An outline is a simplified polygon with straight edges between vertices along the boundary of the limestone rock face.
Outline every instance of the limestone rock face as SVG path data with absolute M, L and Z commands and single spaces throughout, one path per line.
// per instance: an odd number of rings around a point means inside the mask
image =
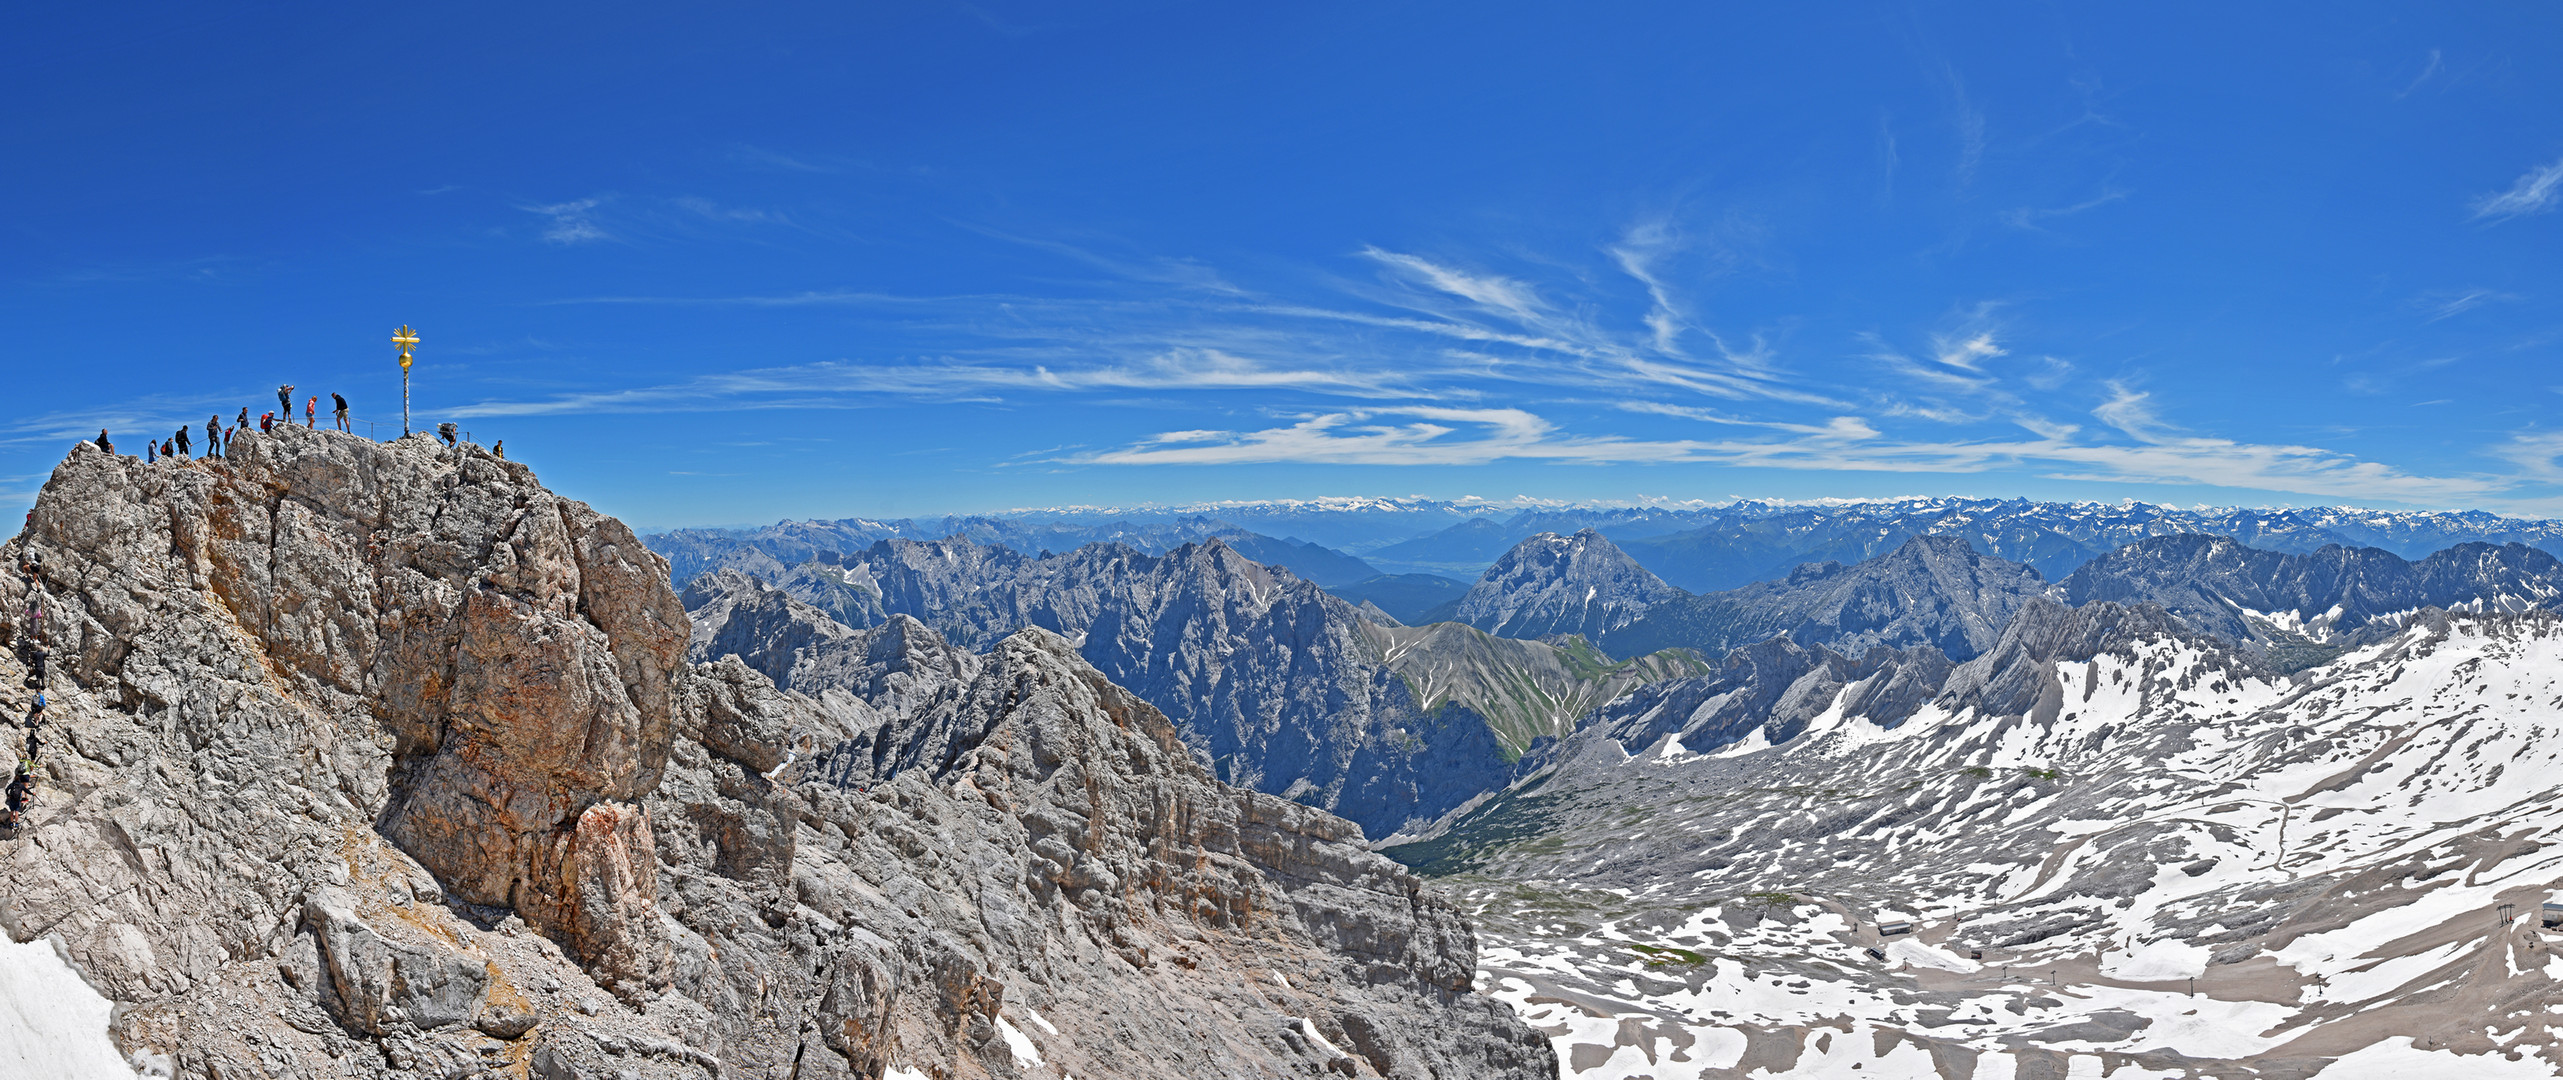
M 1457 910 L 1360 844 L 1346 821 L 1223 786 L 1193 766 L 1162 716 L 1114 686 L 1057 638 L 1029 631 L 977 657 L 905 619 L 862 633 L 812 620 L 830 649 L 773 641 L 746 659 L 688 665 L 689 623 L 657 560 L 619 523 L 544 490 L 524 466 L 419 436 L 391 444 L 292 428 L 242 436 L 224 458 L 146 463 L 81 445 L 54 472 L 26 532 L 0 546 L 0 733 L 35 759 L 40 781 L 25 821 L 0 833 L 0 926 L 20 941 L 50 935 L 120 1009 L 112 1034 L 131 1053 L 164 1056 L 181 1077 L 853 1077 L 913 1066 L 942 1077 L 1208 1075 L 1553 1075 L 1546 1043 L 1468 985 L 1475 943 Z
M 679 990 L 712 1006 L 716 1024 L 744 1024 L 724 1040 L 792 1053 L 789 1033 L 722 1004 L 793 995 L 817 1002 L 815 1045 L 800 1061 L 843 1060 L 857 1076 L 888 1061 L 966 1077 L 998 1060 L 1036 1076 L 1305 1075 L 1328 1067 L 1353 1076 L 1551 1076 L 1556 1065 L 1540 1036 L 1472 991 L 1474 936 L 1459 912 L 1393 863 L 1365 850 L 1352 823 L 1310 807 L 1218 783 L 1194 763 L 1164 715 L 1102 676 L 1062 637 L 1032 628 L 1005 639 L 973 669 L 930 629 L 895 624 L 863 632 L 860 647 L 903 638 L 892 676 L 941 683 L 934 692 L 879 699 L 878 727 L 784 768 L 801 783 L 772 787 L 745 761 L 684 739 L 653 809 L 669 858 L 705 869 L 662 898 L 675 919 L 732 954 L 745 950 L 830 957 L 828 964 L 751 969 L 709 964 L 680 973 Z M 820 702 L 799 694 L 757 694 L 750 678 L 741 707 L 782 711 L 762 727 L 778 740 L 825 727 Z M 1293 1017 L 1305 1019 L 1345 1056 L 1295 1032 Z M 767 1068 L 741 1055 L 733 1067 Z
M 430 1028 L 472 1021 L 487 1001 L 488 981 L 483 963 L 448 950 L 388 940 L 354 914 L 352 903 L 332 890 L 322 890 L 306 901 L 305 919 L 326 965 L 327 991 L 322 996 L 343 1023 L 378 1036 L 402 1022 Z

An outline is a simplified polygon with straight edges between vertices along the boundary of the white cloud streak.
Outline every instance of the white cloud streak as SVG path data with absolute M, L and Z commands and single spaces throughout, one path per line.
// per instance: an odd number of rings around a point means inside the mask
M 1290 390 L 1359 397 L 1411 397 L 1423 392 L 1406 373 L 1386 370 L 1280 368 L 1210 349 L 1176 349 L 1128 363 L 1061 369 L 1039 364 L 1023 367 L 958 362 L 886 364 L 823 363 L 739 371 L 640 388 L 570 393 L 518 401 L 485 401 L 445 411 L 456 418 L 603 413 L 869 407 L 884 404 L 883 398 L 991 401 L 1008 392 Z
M 2473 206 L 2475 220 L 2501 221 L 2516 217 L 2550 211 L 2563 196 L 2563 158 L 2554 162 L 2531 169 L 2520 177 L 2508 190 L 2478 197 Z
M 2122 389 L 2094 413 L 2133 441 L 2126 444 L 2076 439 L 2079 427 L 2043 424 L 2026 440 L 1922 441 L 1888 439 L 1861 417 L 1838 417 L 1822 427 L 1799 425 L 1784 439 L 1649 440 L 1566 434 L 1541 417 L 1520 409 L 1390 408 L 1333 412 L 1303 417 L 1286 426 L 1247 431 L 1171 431 L 1119 449 L 1068 456 L 1062 462 L 1103 465 L 1220 465 L 1284 463 L 1346 465 L 1480 465 L 1509 459 L 1588 464 L 1695 464 L 1824 471 L 1967 474 L 2028 466 L 2051 478 L 2119 483 L 2191 484 L 2358 499 L 2389 498 L 2431 503 L 2496 494 L 2511 486 L 2498 477 L 2423 477 L 2319 447 L 2251 443 L 2171 432 L 2151 411 L 2143 394 Z M 1780 427 L 1712 415 L 1706 421 L 1731 426 Z M 2549 466 L 2563 439 L 2521 453 L 2542 451 Z
M 602 203 L 600 198 L 587 198 L 552 204 L 519 207 L 526 212 L 549 217 L 551 222 L 541 234 L 542 239 L 553 244 L 574 245 L 613 239 L 610 235 L 593 221 L 592 212 Z

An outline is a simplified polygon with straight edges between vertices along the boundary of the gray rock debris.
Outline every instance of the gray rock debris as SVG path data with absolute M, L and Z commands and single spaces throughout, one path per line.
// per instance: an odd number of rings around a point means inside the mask
M 1328 1066 L 1282 1031 L 1291 1015 L 1358 1054 L 1357 1076 L 1550 1076 L 1551 1052 L 1504 1008 L 1468 991 L 1474 936 L 1448 903 L 1378 856 L 1340 818 L 1218 785 L 1185 758 L 1164 718 L 1087 667 L 1057 638 L 1030 632 L 966 658 L 914 623 L 874 632 L 817 697 L 782 690 L 742 662 L 684 664 L 689 627 L 658 561 L 617 522 L 543 490 L 524 466 L 420 436 L 385 445 L 325 431 L 245 434 L 225 458 L 148 464 L 81 446 L 55 470 L 26 533 L 0 546 L 8 570 L 41 553 L 41 574 L 0 578 L 0 709 L 43 773 L 30 816 L 0 840 L 0 923 L 18 940 L 50 935 L 120 1009 L 111 1034 L 130 1052 L 168 1054 L 182 1077 L 866 1077 L 907 1065 L 941 1076 L 1297 1075 Z M 947 733 L 930 760 L 894 754 L 850 791 L 816 778 L 830 751 L 885 730 Z M 25 662 L 39 637 L 55 652 L 36 715 Z

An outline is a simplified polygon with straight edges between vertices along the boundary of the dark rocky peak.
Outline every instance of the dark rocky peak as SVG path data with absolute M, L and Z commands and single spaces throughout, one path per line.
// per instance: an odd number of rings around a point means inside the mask
M 1489 568 L 1459 603 L 1454 619 L 1501 636 L 1530 639 L 1576 633 L 1592 640 L 1637 620 L 1654 606 L 1684 598 L 1687 594 L 1657 578 L 1596 530 L 1587 528 L 1570 536 L 1542 532 L 1520 542 Z
M 1633 624 L 1602 639 L 1611 655 L 1626 657 L 1674 647 L 1689 647 L 1713 654 L 1784 634 L 1805 645 L 1823 645 L 1848 655 L 1864 655 L 1873 649 L 1927 646 L 1963 661 L 1994 645 L 2014 610 L 2029 598 L 2050 595 L 2052 588 L 2033 567 L 1979 554 L 1962 536 L 1915 536 L 1887 553 L 1849 567 L 1830 564 L 1803 566 L 1788 578 L 1661 604 Z

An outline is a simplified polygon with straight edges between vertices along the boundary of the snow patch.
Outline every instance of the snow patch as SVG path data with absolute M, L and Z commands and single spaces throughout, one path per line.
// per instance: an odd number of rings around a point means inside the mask
M 2110 954 L 2100 964 L 2100 973 L 2106 977 L 2133 982 L 2152 982 L 2195 978 L 2203 975 L 2212 953 L 2211 949 L 2175 939 L 2166 939 L 2143 944 L 2132 952 Z
M 2314 1074 L 2317 1080 L 2404 1080 L 2415 1077 L 2465 1077 L 2469 1080 L 2544 1080 L 2554 1073 L 2541 1059 L 2528 1054 L 2514 1062 L 2497 1054 L 2461 1055 L 2445 1050 L 2416 1049 L 2410 1036 L 2395 1036 L 2342 1056 Z
M 1017 1065 L 1027 1068 L 1042 1065 L 1042 1056 L 1031 1040 L 1000 1015 L 996 1019 L 997 1027 Z
M 0 938 L 0 1075 L 57 1078 L 61 1080 L 134 1080 L 136 1069 L 128 1065 L 107 1035 L 113 1004 L 88 984 L 49 938 L 15 944 Z

